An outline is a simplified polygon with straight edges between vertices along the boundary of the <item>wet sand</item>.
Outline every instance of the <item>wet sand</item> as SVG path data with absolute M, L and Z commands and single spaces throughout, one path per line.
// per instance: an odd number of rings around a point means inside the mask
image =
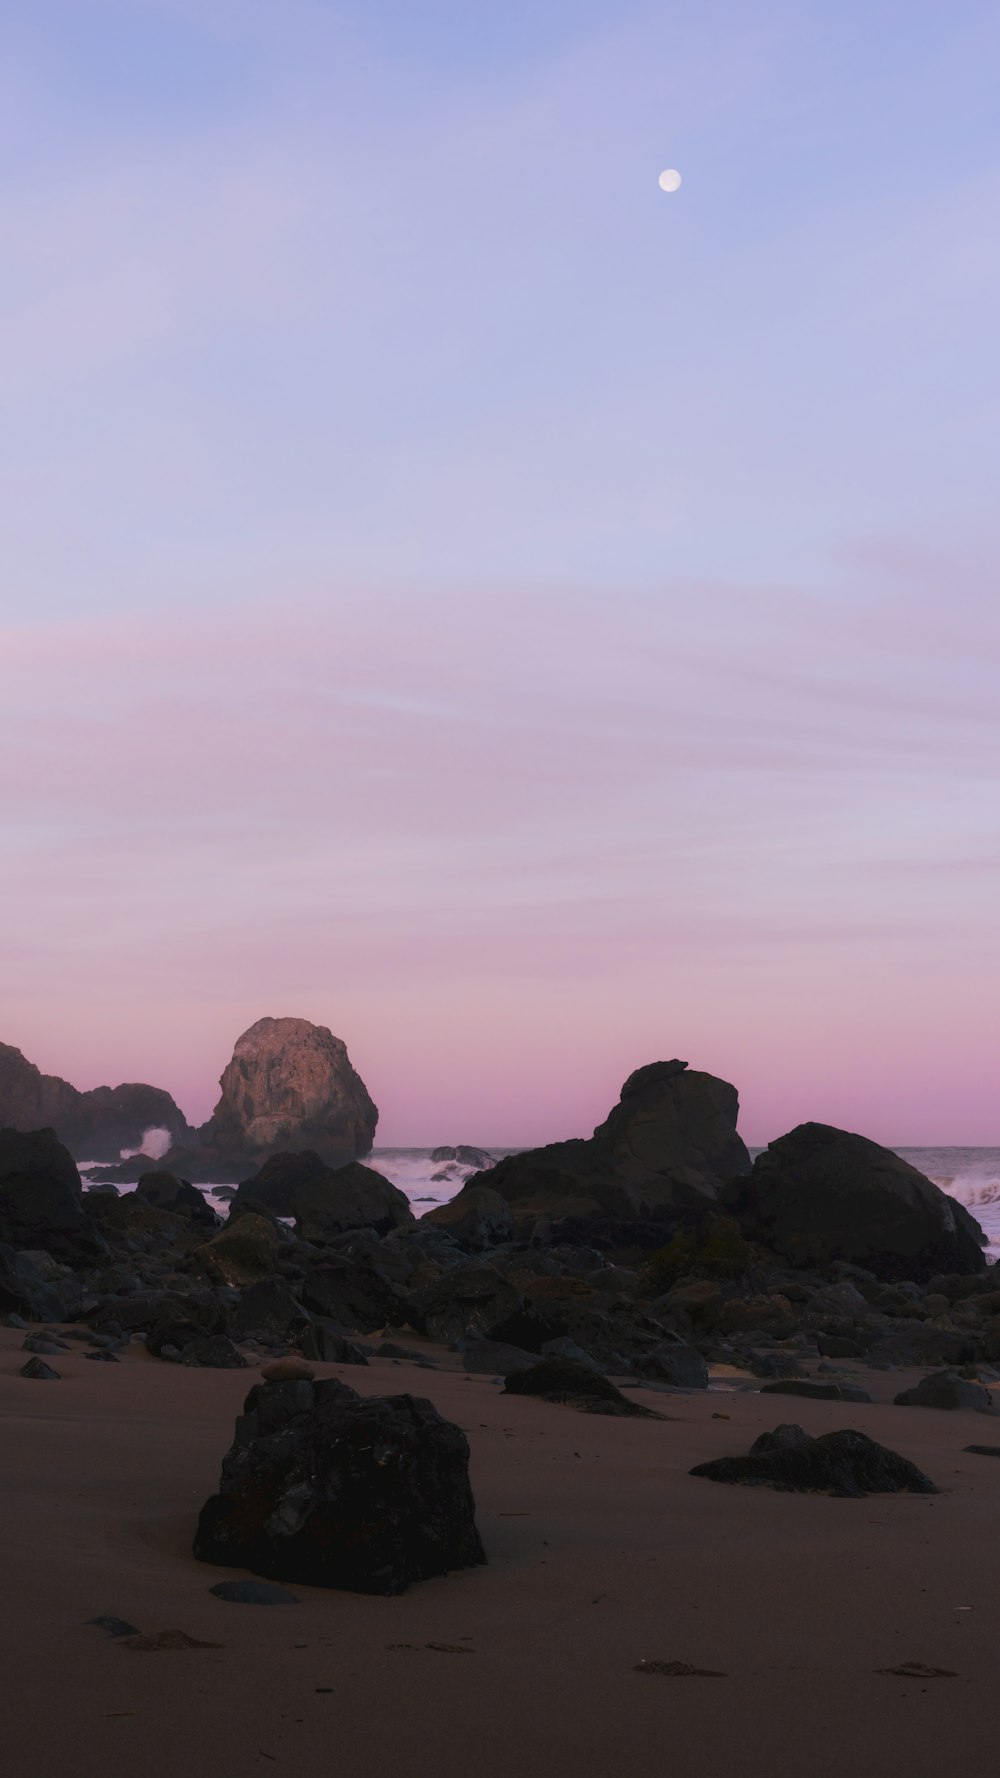
M 316 1366 L 365 1393 L 421 1393 L 466 1429 L 487 1568 L 418 1585 L 390 1600 L 295 1587 L 299 1605 L 268 1609 L 221 1603 L 207 1589 L 240 1573 L 194 1562 L 189 1549 L 199 1505 L 214 1488 L 235 1415 L 258 1372 L 186 1370 L 131 1347 L 118 1366 L 88 1362 L 78 1350 L 50 1359 L 64 1380 L 46 1384 L 20 1378 L 22 1333 L 0 1328 L 4 1584 L 0 1655 L 4 1768 L 14 1778 L 238 1778 L 257 1772 L 316 1778 L 720 1778 L 739 1772 L 779 1778 L 938 1778 L 943 1769 L 993 1771 L 1000 1655 L 1000 1460 L 963 1455 L 963 1444 L 1000 1442 L 1000 1419 L 887 1405 L 919 1372 L 857 1373 L 880 1401 L 870 1406 L 718 1393 L 634 1397 L 675 1417 L 663 1422 L 608 1419 L 503 1394 L 488 1378 L 465 1378 L 449 1354 L 439 1372 L 377 1359 L 367 1368 Z M 814 1433 L 854 1425 L 916 1461 L 945 1491 L 939 1496 L 835 1500 L 721 1486 L 686 1474 L 696 1461 L 745 1450 L 760 1430 L 793 1419 Z M 173 1628 L 221 1647 L 149 1653 L 121 1647 L 85 1621 L 107 1612 L 150 1632 Z M 678 1661 L 723 1673 L 721 1679 L 636 1673 L 641 1660 Z M 952 1670 L 958 1677 L 914 1680 L 878 1673 L 909 1661 Z

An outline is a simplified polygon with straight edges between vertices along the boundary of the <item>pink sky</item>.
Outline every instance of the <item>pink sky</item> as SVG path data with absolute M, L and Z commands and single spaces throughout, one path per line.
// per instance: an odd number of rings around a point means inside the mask
M 985 819 L 995 690 L 966 636 L 996 627 L 969 561 L 949 565 L 964 586 L 944 622 L 907 553 L 881 544 L 840 565 L 841 596 L 705 585 L 618 596 L 477 590 L 426 606 L 402 593 L 329 593 L 220 611 L 18 626 L 0 637 L 4 675 L 0 783 L 9 816 L 5 922 L 20 938 L 5 980 L 3 1038 L 81 1086 L 141 1077 L 170 1088 L 192 1120 L 207 1116 L 234 1037 L 262 1013 L 309 1016 L 342 1036 L 382 1111 L 380 1141 L 535 1142 L 589 1130 L 633 1066 L 675 1053 L 739 1086 L 745 1138 L 760 1143 L 809 1116 L 901 1143 L 997 1141 L 993 1073 L 999 1008 L 990 986 L 999 854 Z M 872 591 L 873 560 L 890 591 Z
M 514 0 L 491 8 L 454 0 L 50 0 L 0 11 L 4 579 L 0 619 L 0 1038 L 80 1086 L 145 1077 L 203 1119 L 236 1036 L 262 1014 L 306 1015 L 342 1036 L 381 1109 L 383 1141 L 528 1143 L 589 1130 L 636 1065 L 676 1054 L 737 1084 L 751 1143 L 814 1116 L 896 1143 L 998 1143 L 998 532 L 1000 207 L 999 13 L 984 0 L 789 6 L 777 0 Z M 670 198 L 656 182 L 667 165 L 684 175 Z

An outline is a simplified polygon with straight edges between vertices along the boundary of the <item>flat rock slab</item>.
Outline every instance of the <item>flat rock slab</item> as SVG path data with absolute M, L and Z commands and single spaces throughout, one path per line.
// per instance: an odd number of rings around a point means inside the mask
M 816 1381 L 786 1378 L 762 1385 L 760 1393 L 772 1395 L 788 1395 L 820 1400 L 845 1401 L 857 1403 L 870 1403 L 872 1399 L 869 1393 L 857 1385 L 848 1382 Z
M 611 1381 L 571 1359 L 553 1356 L 536 1363 L 528 1369 L 518 1371 L 505 1378 L 504 1393 L 533 1396 L 552 1402 L 569 1404 L 587 1413 L 635 1417 L 662 1418 L 652 1410 L 628 1400 Z
M 266 1606 L 289 1605 L 299 1603 L 298 1596 L 279 1586 L 260 1581 L 242 1580 L 222 1581 L 209 1589 L 210 1593 L 223 1601 L 251 1605 Z
M 718 1459 L 695 1466 L 689 1474 L 721 1482 L 755 1486 L 766 1486 L 780 1491 L 817 1492 L 857 1499 L 871 1493 L 910 1492 L 920 1494 L 938 1493 L 937 1486 L 912 1463 L 851 1428 L 811 1438 L 800 1427 L 782 1427 L 760 1437 L 746 1456 Z
M 963 1448 L 963 1452 L 966 1453 L 1000 1458 L 1000 1446 L 971 1444 Z
M 87 1627 L 97 1627 L 103 1629 L 113 1638 L 140 1635 L 138 1628 L 122 1618 L 112 1615 L 99 1615 L 87 1621 Z
M 166 1629 L 161 1631 L 144 1634 L 138 1634 L 121 1638 L 120 1646 L 146 1652 L 178 1651 L 192 1649 L 215 1649 L 225 1646 L 220 1643 L 193 1638 L 181 1629 Z

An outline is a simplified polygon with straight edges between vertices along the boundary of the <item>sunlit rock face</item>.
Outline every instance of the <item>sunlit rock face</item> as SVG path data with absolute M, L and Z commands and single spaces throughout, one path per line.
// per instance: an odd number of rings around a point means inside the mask
M 240 1037 L 220 1081 L 221 1096 L 209 1123 L 198 1134 L 200 1143 L 224 1156 L 239 1155 L 262 1158 L 277 1151 L 312 1149 L 330 1165 L 340 1166 L 371 1150 L 378 1117 L 377 1109 L 348 1056 L 346 1045 L 327 1028 L 300 1018 L 262 1018 Z

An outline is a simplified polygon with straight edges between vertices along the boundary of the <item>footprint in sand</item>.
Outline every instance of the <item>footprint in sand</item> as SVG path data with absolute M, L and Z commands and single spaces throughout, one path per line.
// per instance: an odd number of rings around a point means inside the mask
M 168 1629 L 159 1632 L 135 1635 L 120 1639 L 120 1645 L 131 1649 L 152 1652 L 189 1649 L 222 1648 L 224 1644 L 196 1639 L 179 1629 Z
M 874 1670 L 879 1675 L 909 1678 L 927 1679 L 943 1677 L 959 1677 L 954 1671 L 926 1665 L 919 1662 L 907 1662 L 897 1666 Z
M 701 1669 L 688 1663 L 680 1661 L 642 1660 L 632 1669 L 639 1673 L 673 1677 L 728 1677 L 725 1673 L 717 1670 Z

